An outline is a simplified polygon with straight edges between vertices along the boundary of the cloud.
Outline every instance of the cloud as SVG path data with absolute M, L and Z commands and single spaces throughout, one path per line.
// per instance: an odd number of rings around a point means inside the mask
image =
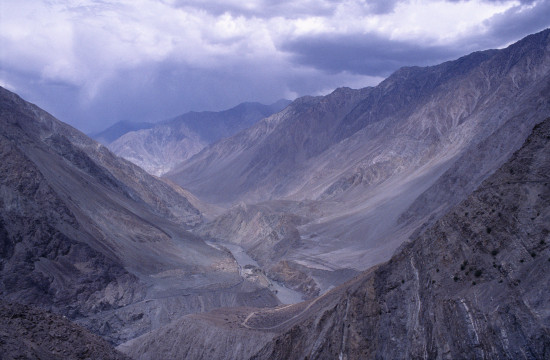
M 0 4 L 0 80 L 55 115 L 87 131 L 102 128 L 118 120 L 148 121 L 161 119 L 191 110 L 220 110 L 244 101 L 271 102 L 285 96 L 323 93 L 339 86 L 361 87 L 375 84 L 400 66 L 433 64 L 488 47 L 499 47 L 548 25 L 549 1 L 483 0 L 454 1 L 434 0 L 346 1 L 324 0 L 135 0 L 130 2 L 121 0 L 3 0 Z
M 334 36 L 321 38 L 315 37 L 305 37 L 285 43 L 282 49 L 292 54 L 295 61 L 301 64 L 324 70 L 331 73 L 338 73 L 343 71 L 372 76 L 386 76 L 400 67 L 411 65 L 426 65 L 441 62 L 459 54 L 459 50 L 441 46 L 424 46 L 410 42 L 395 41 L 384 38 L 377 34 L 367 34 L 362 36 L 352 35 Z
M 488 46 L 492 43 L 508 44 L 515 41 L 520 38 L 539 31 L 550 26 L 550 1 L 546 0 L 532 0 L 530 1 L 521 1 L 528 6 L 515 6 L 502 13 L 496 15 L 485 21 L 485 25 L 489 30 L 485 39 L 476 39 L 480 44 Z
M 550 1 L 531 1 L 513 2 L 487 0 L 483 2 L 451 1 L 451 7 L 443 2 L 434 2 L 411 8 L 412 3 L 396 3 L 393 12 L 379 17 L 372 27 L 365 26 L 365 32 L 334 32 L 322 35 L 313 33 L 290 39 L 280 44 L 280 49 L 290 54 L 294 62 L 333 73 L 344 71 L 371 76 L 386 76 L 402 66 L 435 64 L 467 54 L 474 51 L 497 47 L 502 47 L 531 33 L 539 31 L 550 25 Z M 452 17 L 458 17 L 462 21 L 452 21 Z M 393 31 L 384 31 L 387 27 Z M 474 15 L 467 16 L 468 12 Z

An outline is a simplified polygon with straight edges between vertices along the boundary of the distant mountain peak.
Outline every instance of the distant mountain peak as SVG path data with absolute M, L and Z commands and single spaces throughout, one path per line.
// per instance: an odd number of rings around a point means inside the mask
M 202 150 L 205 146 L 221 139 L 232 135 L 251 126 L 258 121 L 286 107 L 290 101 L 280 100 L 270 105 L 265 105 L 255 102 L 246 102 L 227 110 L 217 112 L 213 111 L 189 112 L 153 125 L 147 124 L 138 129 L 126 132 L 108 145 L 113 152 L 140 166 L 155 175 L 159 176 L 173 169 L 173 167 Z M 120 133 L 115 131 L 116 135 Z

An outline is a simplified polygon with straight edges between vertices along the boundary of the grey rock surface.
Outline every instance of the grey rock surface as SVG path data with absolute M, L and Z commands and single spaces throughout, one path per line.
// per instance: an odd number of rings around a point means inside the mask
M 197 228 L 196 232 L 208 239 L 229 242 L 240 246 L 255 260 L 260 264 L 270 278 L 283 284 L 290 288 L 300 292 L 307 298 L 317 296 L 328 289 L 344 282 L 359 273 L 355 270 L 347 267 L 335 267 L 325 263 L 317 262 L 315 267 L 307 267 L 295 262 L 292 257 L 293 251 L 303 245 L 302 239 L 298 227 L 311 221 L 317 216 L 315 204 L 306 202 L 298 203 L 290 201 L 272 201 L 249 205 L 242 203 L 230 209 L 221 215 Z
M 409 243 L 387 262 L 371 269 L 341 288 L 327 294 L 326 298 L 333 298 L 323 308 L 303 313 L 299 321 L 264 347 L 253 359 L 332 359 L 336 358 L 355 359 L 383 358 L 400 359 L 420 358 L 427 359 L 453 359 L 457 358 L 480 359 L 547 359 L 550 355 L 550 299 L 548 286 L 550 276 L 550 118 L 536 127 L 521 149 L 464 201 Z
M 0 301 L 0 359 L 40 359 L 45 360 L 52 359 L 96 359 L 129 360 L 130 358 L 117 351 L 113 346 L 103 339 L 96 335 L 60 316 L 34 307 Z
M 221 359 L 246 359 L 251 357 L 274 337 L 276 333 L 261 331 L 252 331 L 240 325 L 248 313 L 247 309 L 223 309 L 204 314 L 198 314 L 186 316 L 168 325 L 118 346 L 118 349 L 135 359 L 191 359 L 198 360 Z
M 267 217 L 272 215 L 268 201 L 287 200 L 286 210 L 279 205 L 277 212 L 300 216 L 313 208 L 312 214 L 304 216 L 310 220 L 296 226 L 300 236 L 299 246 L 292 249 L 285 259 L 310 268 L 354 268 L 362 271 L 386 259 L 424 223 L 432 223 L 469 194 L 517 150 L 535 125 L 550 114 L 550 29 L 530 36 L 504 49 L 478 52 L 436 66 L 402 68 L 375 87 L 358 90 L 339 89 L 326 96 L 300 98 L 281 112 L 232 137 L 209 146 L 166 176 L 189 189 L 201 199 L 218 203 L 229 208 L 243 202 L 248 205 L 261 203 Z M 231 209 L 226 217 L 236 215 Z
M 270 289 L 246 281 L 240 274 L 234 258 L 229 252 L 212 247 L 187 230 L 195 227 L 203 221 L 201 214 L 186 197 L 186 192 L 177 186 L 150 175 L 140 168 L 116 156 L 101 145 L 14 94 L 0 88 L 0 299 L 38 306 L 66 316 L 114 343 L 119 343 L 161 326 L 186 314 L 205 311 L 224 306 L 273 306 L 279 303 Z

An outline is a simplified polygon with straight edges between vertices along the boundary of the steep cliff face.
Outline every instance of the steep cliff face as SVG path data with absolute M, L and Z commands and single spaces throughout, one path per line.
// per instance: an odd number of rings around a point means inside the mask
M 550 357 L 550 299 L 547 286 L 550 277 L 550 118 L 536 127 L 521 149 L 504 165 L 484 182 L 472 195 L 409 243 L 387 262 L 358 277 L 342 288 L 325 296 L 333 299 L 320 309 L 306 313 L 291 327 L 268 344 L 253 359 L 282 358 L 294 359 L 441 358 L 458 358 L 541 359 Z
M 2 89 L 1 117 L 2 123 L 0 140 L 1 152 L 1 205 L 0 230 L 2 246 L 0 265 L 1 279 L 0 286 L 2 297 L 49 308 L 75 318 L 104 309 L 123 306 L 144 296 L 139 286 L 137 278 L 126 271 L 119 258 L 121 254 L 108 247 L 102 251 L 97 227 L 84 225 L 91 221 L 79 216 L 73 208 L 79 194 L 71 194 L 76 198 L 63 198 L 55 188 L 63 183 L 67 186 L 74 185 L 66 172 L 59 172 L 55 178 L 47 179 L 48 173 L 42 170 L 46 168 L 50 171 L 63 165 L 65 157 L 47 160 L 48 146 L 40 141 L 40 135 L 54 124 L 53 119 L 51 124 L 41 123 L 32 118 L 33 112 L 43 115 L 40 111 L 26 104 L 15 95 Z M 76 167 L 97 175 L 98 179 L 106 186 L 115 188 L 120 186 L 114 177 L 80 152 L 72 152 L 69 161 Z M 59 142 L 64 141 L 65 149 L 70 145 L 67 138 L 53 138 Z
M 136 166 L 110 153 L 107 149 L 6 90 L 0 89 L 0 259 L 0 299 L 39 306 L 64 315 L 116 343 L 127 340 L 186 314 L 208 310 L 222 306 L 250 305 L 254 306 L 277 305 L 277 299 L 268 289 L 249 283 L 242 278 L 234 259 L 228 252 L 211 247 L 199 238 L 186 231 L 203 221 L 201 214 L 187 199 L 183 190 L 150 175 Z
M 208 111 L 202 112 L 192 112 L 181 115 L 173 119 L 135 131 L 129 131 L 107 145 L 113 152 L 138 165 L 152 174 L 160 176 L 171 170 L 177 165 L 202 150 L 205 146 L 223 138 L 229 137 L 253 125 L 258 121 L 275 113 L 287 106 L 290 101 L 281 100 L 271 105 L 265 105 L 257 103 L 244 103 L 228 110 L 217 112 Z
M 4 125 L 2 134 L 6 139 L 18 145 L 17 149 L 22 152 L 39 166 L 45 161 L 40 158 L 41 154 L 49 152 L 54 153 L 66 163 L 79 171 L 97 179 L 110 190 L 121 193 L 127 198 L 133 201 L 145 203 L 158 215 L 187 226 L 191 227 L 201 222 L 200 212 L 190 204 L 177 187 L 173 187 L 148 174 L 137 166 L 116 156 L 106 148 L 75 129 L 59 121 L 43 110 L 26 102 L 14 94 L 2 88 L 0 88 L 2 119 Z M 44 171 L 49 170 L 46 165 Z

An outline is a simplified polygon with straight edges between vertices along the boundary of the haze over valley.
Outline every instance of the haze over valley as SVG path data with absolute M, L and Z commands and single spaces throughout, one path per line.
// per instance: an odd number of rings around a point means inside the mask
M 302 81 L 308 72 L 294 65 L 315 67 L 310 74 L 324 89 L 306 95 L 315 80 L 282 93 L 234 89 L 251 97 L 228 95 L 215 107 L 189 108 L 185 99 L 178 110 L 170 99 L 155 102 L 140 91 L 162 95 L 155 82 L 182 69 L 195 68 L 195 103 L 205 104 L 203 87 L 211 86 L 211 74 L 220 71 L 216 59 L 177 53 L 178 38 L 170 31 L 171 17 L 162 29 L 175 46 L 169 56 L 158 49 L 162 77 L 155 72 L 127 98 L 149 115 L 141 117 L 124 105 L 101 110 L 98 104 L 113 104 L 106 94 L 92 94 L 114 79 L 110 73 L 93 88 L 76 65 L 72 85 L 59 92 L 55 112 L 77 114 L 82 105 L 98 117 L 95 125 L 80 126 L 88 114 L 66 123 L 34 103 L 51 84 L 26 81 L 7 56 L 0 57 L 0 215 L 0 356 L 7 359 L 375 359 L 489 359 L 550 358 L 550 100 L 550 28 L 536 13 L 548 9 L 546 1 L 479 2 L 479 22 L 507 44 L 496 49 L 463 47 L 463 54 L 439 44 L 427 53 L 393 69 L 373 61 L 362 67 L 350 61 L 361 58 L 341 49 L 337 61 L 320 49 L 331 39 L 296 27 L 292 40 L 270 32 L 277 46 L 270 51 L 274 73 L 282 63 Z M 288 17 L 283 7 L 273 6 L 270 11 L 234 6 L 250 28 L 268 19 L 273 32 L 272 16 Z M 404 1 L 390 5 L 374 2 L 357 6 L 382 24 L 403 13 Z M 527 29 L 527 16 L 538 30 L 509 42 L 499 22 L 508 17 Z M 160 14 L 167 7 L 181 14 L 218 16 L 214 1 L 196 14 L 192 4 L 174 2 L 153 7 Z M 318 10 L 318 21 L 326 25 L 344 13 L 354 20 L 351 9 L 329 3 Z M 59 108 L 71 86 L 75 92 L 89 92 L 88 100 Z M 247 35 L 249 71 L 257 73 L 254 35 Z M 202 34 L 205 42 L 223 54 L 226 38 L 214 40 Z M 387 43 L 406 52 L 410 44 L 388 38 Z M 2 44 L 12 44 L 13 23 Z M 133 67 L 147 67 L 148 61 L 138 57 Z M 446 4 L 457 11 L 471 2 Z M 81 7 L 68 10 L 89 20 Z M 105 3 L 85 8 L 103 13 Z M 296 7 L 296 17 L 313 10 Z M 358 87 L 352 78 L 370 83 Z M 350 66 L 347 70 L 330 69 L 336 66 Z M 130 83 L 135 73 L 127 69 Z M 177 93 L 171 81 L 164 83 Z

